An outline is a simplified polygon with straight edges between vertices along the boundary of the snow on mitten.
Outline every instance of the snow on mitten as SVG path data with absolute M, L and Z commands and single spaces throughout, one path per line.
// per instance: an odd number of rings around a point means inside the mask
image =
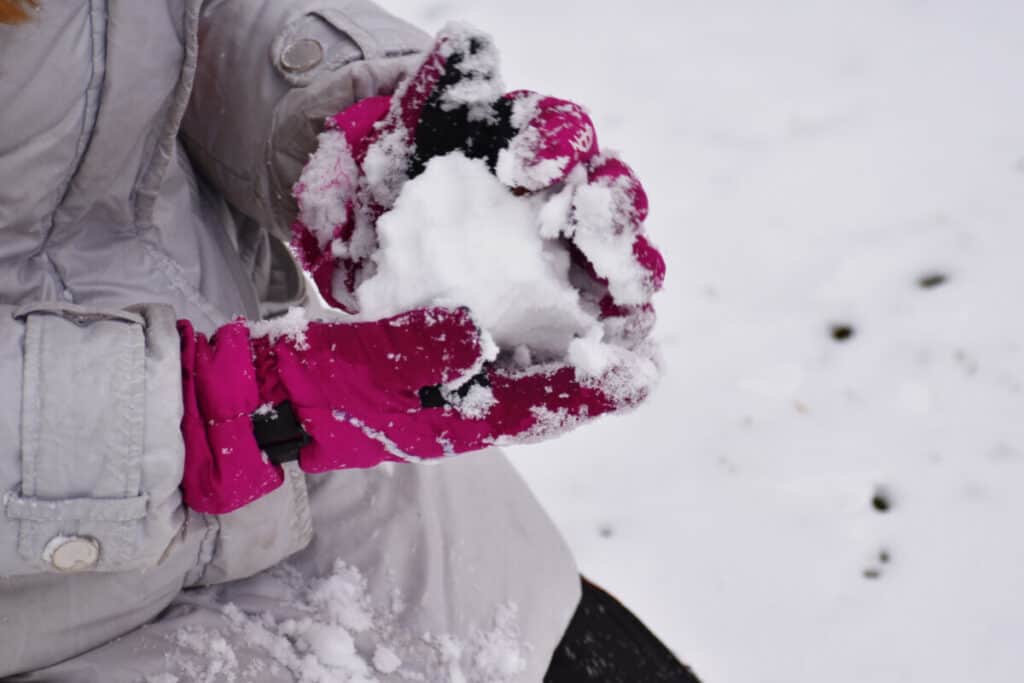
M 551 192 L 551 207 L 541 231 L 571 240 L 577 267 L 589 277 L 580 277 L 580 290 L 600 307 L 610 334 L 632 345 L 647 337 L 655 318 L 649 301 L 664 281 L 665 262 L 642 230 L 649 206 L 645 191 L 633 171 L 613 154 L 601 153 L 593 123 L 582 107 L 571 102 L 523 90 L 505 93 L 498 71 L 498 56 L 490 37 L 466 26 L 450 25 L 443 30 L 418 71 L 389 98 L 378 97 L 365 100 L 334 115 L 294 190 L 300 212 L 294 227 L 294 246 L 328 303 L 352 313 L 360 310 L 355 292 L 359 285 L 374 273 L 373 254 L 377 247 L 375 220 L 394 203 L 405 181 L 420 174 L 428 160 L 457 150 L 472 158 L 484 158 L 500 180 L 517 192 Z
M 462 388 L 490 405 L 473 416 L 462 409 L 460 395 L 442 392 L 433 398 L 433 406 L 479 421 L 471 425 L 463 419 L 449 429 L 455 451 L 491 443 L 549 436 L 567 425 L 637 403 L 647 395 L 657 373 L 646 341 L 654 321 L 650 298 L 661 285 L 665 262 L 642 233 L 648 199 L 631 169 L 612 155 L 601 153 L 592 122 L 580 105 L 522 90 L 505 94 L 497 70 L 497 52 L 488 36 L 459 25 L 444 29 L 418 71 L 391 96 L 367 99 L 334 115 L 294 189 L 299 209 L 294 245 L 328 303 L 350 312 L 359 313 L 358 287 L 376 274 L 377 219 L 392 208 L 405 183 L 419 175 L 431 159 L 457 151 L 470 158 L 481 159 L 513 193 L 547 197 L 548 203 L 538 227 L 544 238 L 564 241 L 572 258 L 571 281 L 604 325 L 603 339 L 579 339 L 562 361 L 535 363 L 528 353 L 487 364 L 477 383 Z
M 180 321 L 184 399 L 183 433 L 186 450 L 182 487 L 185 503 L 197 512 L 227 514 L 275 489 L 284 481 L 283 463 L 295 460 L 304 472 L 374 467 L 382 462 L 419 462 L 500 444 L 542 438 L 592 416 L 623 407 L 642 398 L 625 377 L 614 392 L 605 384 L 580 382 L 572 368 L 551 366 L 523 371 L 496 370 L 490 363 L 498 352 L 464 309 L 428 308 L 369 323 L 333 323 L 306 321 L 298 308 L 279 320 L 252 323 L 241 320 L 222 326 L 209 338 L 196 332 L 188 321 Z

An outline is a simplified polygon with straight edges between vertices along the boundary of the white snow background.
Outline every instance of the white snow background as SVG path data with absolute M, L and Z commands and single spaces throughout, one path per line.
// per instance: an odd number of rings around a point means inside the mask
M 669 374 L 653 400 L 634 414 L 604 420 L 552 443 L 514 449 L 512 455 L 566 535 L 583 571 L 639 613 L 708 683 L 1018 682 L 1024 679 L 1024 351 L 1024 269 L 1024 2 L 877 0 L 850 3 L 797 0 L 516 2 L 385 0 L 384 6 L 433 32 L 449 19 L 464 19 L 492 32 L 502 53 L 506 83 L 579 101 L 591 110 L 602 144 L 619 150 L 644 180 L 653 204 L 648 228 L 669 262 L 667 286 L 657 302 Z M 842 343 L 831 338 L 830 325 L 849 324 L 854 335 Z M 872 507 L 878 486 L 891 504 L 886 513 Z M 948 280 L 928 289 L 918 280 L 938 273 Z

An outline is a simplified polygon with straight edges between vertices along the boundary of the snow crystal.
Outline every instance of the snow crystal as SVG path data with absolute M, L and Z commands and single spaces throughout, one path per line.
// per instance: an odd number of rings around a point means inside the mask
M 291 341 L 299 351 L 308 349 L 308 343 L 305 335 L 309 321 L 303 308 L 293 307 L 284 315 L 266 320 L 246 322 L 253 338 L 268 337 L 271 345 L 283 337 Z

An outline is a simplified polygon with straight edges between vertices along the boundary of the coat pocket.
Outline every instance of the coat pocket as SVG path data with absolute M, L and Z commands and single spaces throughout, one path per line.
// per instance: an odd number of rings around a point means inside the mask
M 2 496 L 7 525 L 15 526 L 21 567 L 1 567 L 0 574 L 41 572 L 122 571 L 156 565 L 178 533 L 185 518 L 177 488 L 184 456 L 178 428 L 181 414 L 180 365 L 173 313 L 168 307 L 142 307 L 137 311 L 108 311 L 50 302 L 22 308 L 13 315 L 24 324 L 20 441 L 20 486 Z

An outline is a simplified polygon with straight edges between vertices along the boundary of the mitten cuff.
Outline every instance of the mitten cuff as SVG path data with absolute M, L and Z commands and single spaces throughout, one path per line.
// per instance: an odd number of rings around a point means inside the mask
M 244 323 L 238 322 L 222 327 L 209 342 L 204 335 L 197 335 L 189 322 L 182 320 L 177 323 L 181 342 L 184 411 L 182 431 L 186 447 L 185 465 L 182 486 L 185 502 L 192 509 L 204 513 L 224 514 L 239 508 L 279 487 L 285 479 L 281 467 L 270 462 L 260 448 L 253 431 L 253 414 L 261 410 L 262 404 L 248 331 Z

